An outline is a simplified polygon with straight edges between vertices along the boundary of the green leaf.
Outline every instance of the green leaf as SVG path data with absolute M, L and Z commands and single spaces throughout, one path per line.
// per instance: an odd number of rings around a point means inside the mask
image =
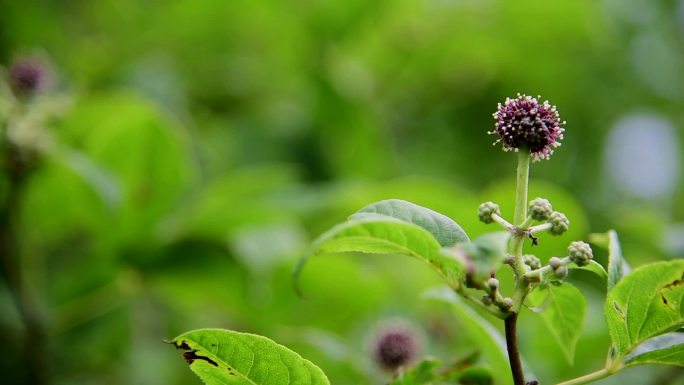
M 428 384 L 433 382 L 440 376 L 435 372 L 440 365 L 440 361 L 433 358 L 427 358 L 413 368 L 405 372 L 399 374 L 399 376 L 391 381 L 388 385 L 419 385 Z
M 661 334 L 676 330 L 684 325 L 684 304 L 682 300 L 684 293 L 684 260 L 655 263 L 636 269 L 630 274 L 622 278 L 608 294 L 604 309 L 608 327 L 617 357 L 622 357 L 628 354 L 644 341 Z
M 591 242 L 600 246 L 608 250 L 608 270 L 607 283 L 608 291 L 610 291 L 624 275 L 626 262 L 624 261 L 618 236 L 616 230 L 609 230 L 607 233 L 590 234 L 589 238 Z
M 474 280 L 483 280 L 489 277 L 490 273 L 498 268 L 506 256 L 508 241 L 510 237 L 510 233 L 506 232 L 495 232 L 482 235 L 472 242 L 458 245 L 465 254 L 470 263 L 472 263 Z
M 197 375 L 208 385 L 242 384 L 247 385 L 326 384 L 330 384 L 322 370 L 293 351 L 267 338 L 256 335 L 220 329 L 201 329 L 182 334 L 171 341 L 176 347 L 185 351 L 183 356 L 190 365 L 191 370 Z
M 431 233 L 443 247 L 455 246 L 457 243 L 468 242 L 469 238 L 459 224 L 448 217 L 444 215 L 413 203 L 397 199 L 390 199 L 377 202 L 367 206 L 351 216 L 351 219 L 355 219 L 362 218 L 365 214 L 370 213 L 385 215 L 417 225 L 425 229 Z
M 582 329 L 587 307 L 587 303 L 585 298 L 581 292 L 574 286 L 564 282 L 561 286 L 550 285 L 541 290 L 534 290 L 529 296 L 531 301 L 537 303 L 544 303 L 541 311 L 537 312 L 542 318 L 545 324 L 558 343 L 570 364 L 574 363 L 574 355 L 576 346 Z
M 494 382 L 492 372 L 489 368 L 476 366 L 465 369 L 461 374 L 458 379 L 458 383 L 462 385 L 492 385 Z
M 625 357 L 624 362 L 627 366 L 645 364 L 667 364 L 671 365 L 684 366 L 684 333 L 678 332 L 674 332 L 655 337 L 648 340 L 639 345 L 634 351 Z
M 608 281 L 608 274 L 604 267 L 600 264 L 594 260 L 590 260 L 588 265 L 582 266 L 578 266 L 574 264 L 567 266 L 573 269 L 584 270 L 593 272 L 594 273 L 604 280 Z
M 453 291 L 445 288 L 431 290 L 426 293 L 425 297 L 447 303 L 451 306 L 459 324 L 463 330 L 470 338 L 481 352 L 483 358 L 494 368 L 509 368 L 508 359 L 505 340 L 498 330 L 476 312 L 465 304 Z M 510 373 L 508 370 L 496 370 L 492 372 L 496 384 L 503 385 L 508 385 L 512 384 Z
M 335 227 L 317 239 L 312 246 L 311 255 L 316 255 L 333 253 L 354 252 L 378 254 L 390 254 L 411 256 L 426 262 L 445 279 L 448 284 L 453 287 L 459 287 L 464 269 L 461 261 L 451 255 L 441 252 L 441 246 L 433 236 L 427 230 L 414 224 L 383 215 L 369 213 L 360 218 L 351 220 Z M 304 257 L 295 272 L 296 279 L 308 257 Z

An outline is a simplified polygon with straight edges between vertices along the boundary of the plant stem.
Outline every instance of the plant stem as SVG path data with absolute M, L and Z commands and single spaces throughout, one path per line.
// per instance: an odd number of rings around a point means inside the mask
M 529 173 L 529 168 L 531 157 L 529 151 L 523 148 L 518 151 L 518 158 L 516 182 L 517 182 L 516 193 L 516 202 L 514 216 L 514 225 L 521 225 L 525 220 L 527 216 L 527 208 Z
M 467 293 L 466 291 L 461 289 L 457 291 L 461 296 L 467 300 L 483 309 L 496 317 L 501 319 L 505 319 L 509 315 L 496 307 L 492 306 L 485 305 L 481 300 Z
M 510 316 L 505 319 L 505 332 L 507 348 L 513 379 L 515 385 L 525 385 L 524 375 L 518 347 L 517 336 L 517 324 L 518 314 L 526 295 L 529 290 L 529 284 L 522 276 L 527 272 L 522 258 L 525 236 L 525 232 L 518 231 L 513 233 L 510 249 L 514 259 L 512 265 L 515 275 L 515 283 L 514 292 L 512 298 L 514 302 Z M 516 176 L 516 183 L 517 181 L 515 202 L 514 225 L 519 226 L 526 224 L 527 214 L 527 208 L 530 156 L 530 152 L 523 148 L 518 151 L 518 160 Z
M 563 382 L 556 384 L 559 385 L 579 385 L 591 383 L 607 377 L 613 374 L 605 368 L 599 370 L 580 377 Z
M 42 385 L 49 383 L 49 366 L 47 342 L 47 334 L 44 319 L 37 299 L 23 278 L 20 262 L 20 253 L 15 226 L 19 212 L 21 198 L 27 175 L 24 163 L 17 149 L 6 143 L 3 143 L 3 154 L 6 158 L 8 177 L 7 195 L 0 209 L 0 268 L 25 329 L 24 342 L 24 349 L 25 359 L 29 366 L 29 378 L 31 384 Z
M 525 380 L 518 347 L 517 336 L 517 323 L 518 313 L 512 313 L 509 317 L 504 320 L 505 326 L 505 335 L 509 361 L 514 382 L 515 385 L 525 385 Z

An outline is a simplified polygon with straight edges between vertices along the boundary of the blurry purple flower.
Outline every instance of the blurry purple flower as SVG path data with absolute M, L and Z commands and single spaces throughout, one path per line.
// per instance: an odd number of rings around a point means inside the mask
M 406 365 L 413 361 L 417 356 L 419 349 L 418 337 L 412 331 L 407 328 L 394 326 L 380 331 L 374 342 L 373 353 L 375 361 L 382 367 L 387 370 L 393 371 Z
M 9 69 L 9 83 L 12 89 L 18 93 L 34 93 L 46 87 L 50 80 L 50 76 L 47 63 L 39 58 L 26 56 L 15 59 Z
M 497 112 L 493 114 L 496 121 L 496 129 L 488 133 L 499 137 L 494 144 L 502 143 L 504 151 L 517 150 L 529 151 L 534 161 L 549 159 L 555 148 L 561 146 L 560 142 L 563 138 L 564 127 L 565 122 L 561 121 L 557 109 L 547 101 L 540 103 L 537 98 L 532 97 L 519 93 L 515 99 L 507 98 L 504 104 L 499 103 Z

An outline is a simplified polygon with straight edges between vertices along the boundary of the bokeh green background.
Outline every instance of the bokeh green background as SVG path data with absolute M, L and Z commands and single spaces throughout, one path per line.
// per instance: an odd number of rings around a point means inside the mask
M 220 327 L 264 334 L 299 351 L 324 369 L 335 384 L 380 384 L 387 377 L 370 362 L 367 346 L 379 324 L 398 319 L 411 323 L 424 337 L 424 353 L 450 358 L 477 350 L 446 306 L 421 299 L 424 290 L 440 283 L 430 270 L 416 261 L 387 257 L 333 256 L 312 260 L 303 275 L 304 300 L 292 291 L 291 270 L 312 239 L 365 204 L 384 198 L 404 198 L 448 214 L 473 235 L 493 230 L 477 222 L 476 205 L 485 200 L 498 200 L 507 215 L 512 215 L 514 156 L 492 146 L 493 113 L 497 102 L 521 92 L 550 98 L 567 122 L 566 140 L 550 161 L 533 164 L 531 194 L 546 196 L 572 220 L 572 231 L 564 237 L 543 240 L 537 251 L 543 259 L 562 253 L 569 241 L 612 228 L 618 230 L 631 265 L 684 256 L 684 199 L 682 177 L 684 107 L 684 2 L 643 0 L 521 0 L 249 1 L 189 0 L 47 1 L 23 0 L 0 2 L 0 62 L 7 66 L 17 54 L 38 52 L 52 62 L 55 81 L 45 100 L 60 100 L 60 116 L 43 123 L 61 150 L 48 153 L 22 195 L 19 229 L 24 277 L 35 292 L 48 326 L 52 381 L 56 384 L 199 384 L 175 350 L 159 341 L 195 328 Z M 528 314 L 522 321 L 522 352 L 544 385 L 600 368 L 609 344 L 601 312 L 602 284 L 592 276 L 576 273 L 570 279 L 583 289 L 591 303 L 574 366 L 569 365 L 540 321 Z M 22 325 L 4 283 L 0 287 L 0 340 L 3 383 L 25 384 L 28 367 L 22 356 Z M 604 383 L 668 384 L 669 368 L 633 368 Z

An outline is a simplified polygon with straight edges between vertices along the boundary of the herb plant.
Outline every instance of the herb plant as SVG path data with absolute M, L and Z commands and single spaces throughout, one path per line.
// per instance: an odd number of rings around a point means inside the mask
M 594 261 L 592 247 L 584 241 L 570 241 L 565 256 L 533 255 L 534 248 L 545 235 L 562 236 L 571 224 L 564 214 L 553 210 L 552 203 L 543 197 L 528 200 L 529 171 L 531 163 L 549 159 L 563 138 L 564 125 L 555 106 L 524 94 L 501 103 L 494 114 L 496 143 L 517 155 L 515 210 L 510 221 L 495 202 L 484 202 L 478 209 L 479 220 L 501 227 L 501 231 L 489 233 L 471 240 L 459 224 L 447 216 L 409 202 L 397 199 L 385 200 L 368 205 L 318 238 L 297 268 L 295 279 L 309 257 L 333 253 L 355 253 L 405 255 L 422 260 L 442 278 L 448 289 L 431 291 L 429 296 L 447 301 L 453 306 L 458 317 L 482 318 L 463 302 L 502 321 L 510 374 L 505 373 L 500 362 L 483 355 L 493 370 L 463 362 L 479 360 L 474 356 L 443 366 L 431 357 L 410 366 L 417 349 L 415 340 L 400 331 L 390 332 L 378 338 L 374 352 L 377 360 L 392 373 L 391 384 L 422 384 L 437 383 L 533 385 L 538 383 L 531 374 L 536 363 L 524 367 L 519 350 L 517 329 L 519 314 L 529 308 L 539 313 L 570 362 L 583 325 L 587 302 L 580 290 L 566 281 L 570 269 L 583 269 L 593 272 L 607 283 L 604 313 L 611 340 L 605 365 L 592 373 L 559 383 L 565 385 L 575 385 L 595 382 L 633 365 L 660 364 L 684 366 L 684 334 L 677 331 L 684 325 L 684 260 L 662 261 L 631 270 L 623 259 L 617 234 L 613 231 L 592 235 L 589 240 L 609 251 L 607 267 Z M 288 349 L 264 337 L 225 330 L 205 329 L 182 334 L 169 342 L 181 349 L 192 370 L 208 384 L 329 384 L 328 380 L 319 368 Z M 482 323 L 476 331 L 482 341 L 497 333 L 495 328 Z M 496 276 L 513 273 L 513 288 L 505 288 Z

